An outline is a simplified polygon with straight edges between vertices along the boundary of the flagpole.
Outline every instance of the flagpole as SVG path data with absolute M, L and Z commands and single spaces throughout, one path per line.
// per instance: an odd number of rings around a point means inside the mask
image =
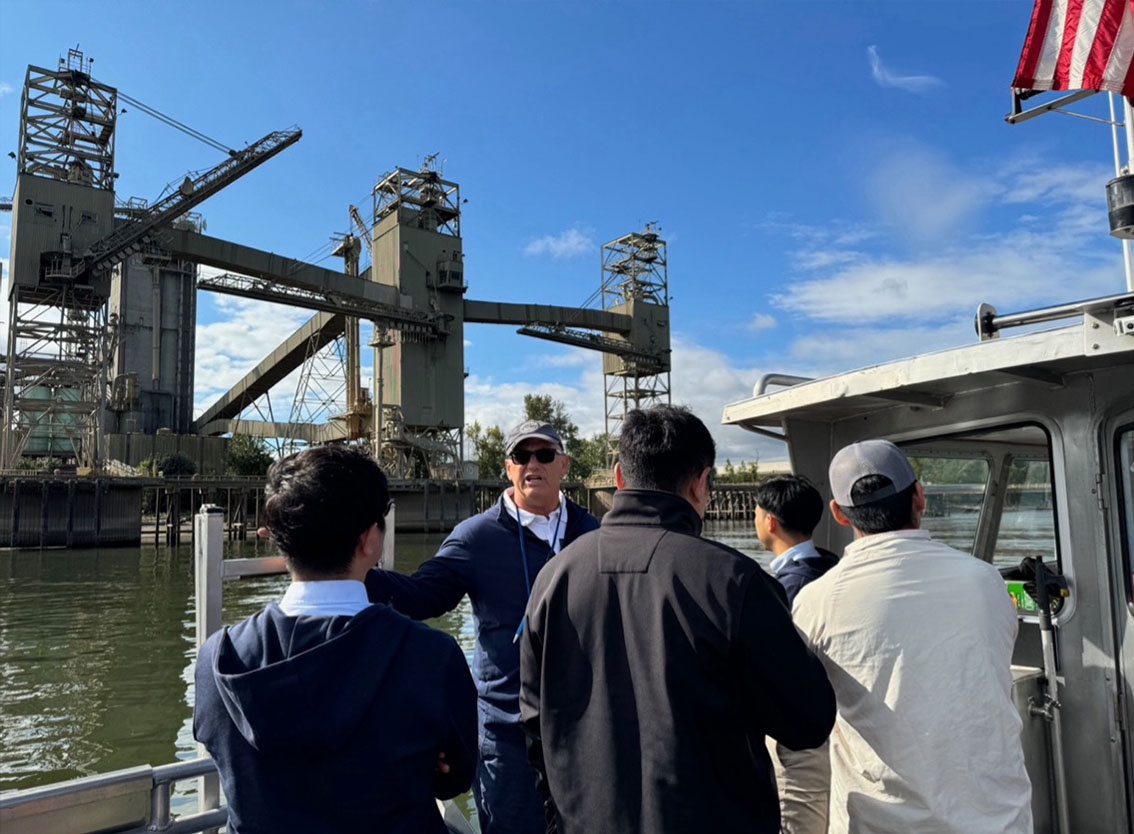
M 1114 157 L 1115 177 L 1122 176 L 1122 170 L 1116 116 L 1114 102 L 1114 93 L 1107 92 L 1112 132 L 1112 141 Z M 1131 257 L 1131 240 L 1122 238 L 1123 259 L 1127 289 L 1134 292 L 1134 268 Z M 1124 98 L 1124 124 L 1127 143 L 1128 153 L 1132 151 L 1131 139 L 1134 134 L 1134 126 L 1130 117 L 1130 106 Z

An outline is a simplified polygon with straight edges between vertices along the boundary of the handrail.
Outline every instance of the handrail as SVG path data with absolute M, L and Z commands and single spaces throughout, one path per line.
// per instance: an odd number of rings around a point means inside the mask
M 983 302 L 978 308 L 974 323 L 976 331 L 981 340 L 996 338 L 999 331 L 1006 328 L 1047 322 L 1070 318 L 1099 310 L 1112 309 L 1124 306 L 1134 306 L 1134 293 L 1123 294 L 1101 297 L 1008 314 L 999 314 L 992 305 Z
M 753 396 L 761 396 L 766 393 L 768 386 L 773 385 L 787 386 L 788 387 L 809 382 L 814 381 L 814 378 L 778 373 L 766 373 L 761 376 L 753 389 Z
M 143 765 L 43 786 L 0 794 L 0 822 L 6 832 L 40 831 L 45 820 L 49 820 L 53 831 L 77 833 L 95 830 L 120 830 L 136 821 L 142 824 L 126 830 L 128 834 L 195 834 L 226 825 L 227 807 L 201 810 L 198 796 L 198 812 L 174 819 L 170 811 L 173 783 L 216 773 L 215 764 L 211 758 L 204 756 L 155 767 Z M 149 802 L 142 804 L 140 792 L 148 784 Z

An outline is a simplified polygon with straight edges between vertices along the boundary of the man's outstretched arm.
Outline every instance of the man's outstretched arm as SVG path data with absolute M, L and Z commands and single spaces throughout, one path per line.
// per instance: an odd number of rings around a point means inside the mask
M 437 555 L 423 563 L 412 575 L 406 576 L 393 571 L 376 568 L 369 571 L 365 580 L 368 597 L 371 602 L 388 604 L 412 619 L 423 620 L 440 616 L 452 610 L 471 589 L 471 555 L 462 541 L 450 537 L 443 544 Z

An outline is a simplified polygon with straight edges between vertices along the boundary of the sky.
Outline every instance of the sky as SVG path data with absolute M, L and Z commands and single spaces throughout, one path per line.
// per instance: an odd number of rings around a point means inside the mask
M 1008 126 L 1009 87 L 1030 16 L 1031 0 L 956 0 L 948 5 L 908 2 L 587 2 L 182 2 L 0 2 L 0 197 L 14 186 L 21 88 L 28 63 L 49 68 L 75 44 L 93 58 L 95 77 L 233 147 L 295 123 L 305 131 L 301 141 L 200 206 L 210 234 L 294 257 L 325 256 L 330 235 L 347 230 L 347 205 L 368 206 L 370 187 L 384 172 L 438 152 L 445 177 L 461 185 L 467 298 L 580 305 L 599 287 L 601 244 L 655 221 L 668 245 L 674 402 L 690 406 L 714 431 L 720 461 L 782 460 L 782 445 L 718 423 L 724 404 L 745 398 L 766 371 L 813 377 L 973 341 L 972 316 L 981 301 L 1009 311 L 1123 291 L 1121 248 L 1107 233 L 1104 186 L 1115 170 L 1108 127 L 1058 114 Z M 584 435 L 603 430 L 603 386 L 599 354 L 519 336 L 510 326 L 466 326 L 466 421 L 509 426 L 518 420 L 525 393 L 546 393 L 562 401 Z M 201 292 L 198 296 L 196 404 L 202 410 L 307 318 L 309 312 Z M 119 196 L 156 198 L 168 182 L 221 162 L 218 152 L 135 111 L 119 116 L 116 155 Z M 1107 101 L 1100 95 L 1081 103 L 1078 111 L 1104 117 Z M 11 215 L 0 213 L 0 254 L 6 253 Z

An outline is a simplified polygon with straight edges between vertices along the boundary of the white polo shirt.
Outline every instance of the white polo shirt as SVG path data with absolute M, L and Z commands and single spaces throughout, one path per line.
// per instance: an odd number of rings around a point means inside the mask
M 1011 699 L 1011 657 L 1017 629 L 1016 611 L 994 566 L 931 539 L 927 530 L 905 530 L 859 538 L 847 547 L 837 566 L 801 590 L 794 602 L 793 619 L 812 644 L 830 677 L 839 710 L 831 738 L 830 833 L 907 831 L 923 834 L 1032 834 L 1031 791 L 1020 740 L 1022 721 Z
M 504 491 L 503 497 L 507 513 L 515 520 L 518 514 L 520 525 L 530 530 L 536 537 L 549 544 L 553 553 L 558 553 L 561 548 L 566 531 L 567 517 L 566 499 L 561 491 L 559 495 L 559 505 L 550 515 L 546 516 L 531 513 L 517 507 L 512 494 L 512 488 Z

